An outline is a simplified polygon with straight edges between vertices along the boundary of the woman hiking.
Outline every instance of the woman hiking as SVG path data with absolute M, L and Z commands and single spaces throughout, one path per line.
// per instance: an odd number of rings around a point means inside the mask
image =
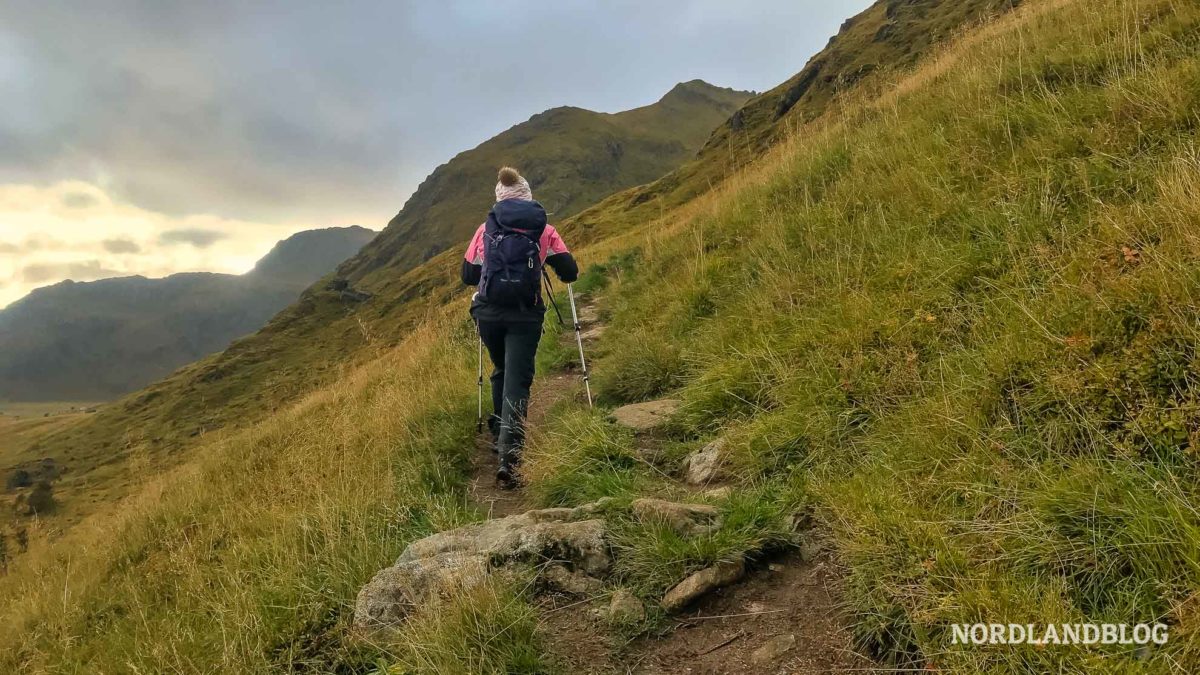
M 462 267 L 462 283 L 477 287 L 470 310 L 494 368 L 491 378 L 493 411 L 489 421 L 499 459 L 497 482 L 505 490 L 518 486 L 518 469 L 525 436 L 525 419 L 546 306 L 541 293 L 544 265 L 549 265 L 561 281 L 572 284 L 578 277 L 577 264 L 553 226 L 548 224 L 545 210 L 533 197 L 528 183 L 515 168 L 505 167 L 500 170 L 495 188 L 496 201 L 484 224 L 480 225 L 466 251 Z

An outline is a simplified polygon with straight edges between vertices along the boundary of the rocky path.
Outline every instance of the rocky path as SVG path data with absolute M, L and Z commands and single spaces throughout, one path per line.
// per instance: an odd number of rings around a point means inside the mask
M 824 673 L 871 672 L 872 663 L 854 652 L 844 612 L 838 605 L 842 580 L 828 553 L 818 552 L 813 555 L 794 553 L 750 571 L 740 583 L 719 589 L 697 602 L 689 611 L 676 615 L 673 631 L 664 638 L 644 638 L 630 645 L 629 652 L 637 665 L 627 672 L 665 675 L 747 673 Z
M 367 632 L 399 625 L 413 608 L 430 601 L 443 589 L 515 567 L 533 571 L 541 630 L 548 647 L 572 672 L 603 674 L 825 673 L 872 670 L 870 662 L 852 653 L 845 615 L 838 606 L 841 578 L 833 559 L 815 543 L 768 563 L 737 560 L 704 569 L 679 582 L 658 601 L 671 620 L 662 631 L 626 639 L 615 626 L 640 626 L 648 607 L 630 592 L 614 585 L 615 552 L 609 547 L 608 520 L 617 510 L 640 521 L 664 525 L 687 537 L 719 529 L 721 509 L 701 503 L 679 503 L 646 497 L 622 507 L 608 499 L 574 508 L 535 509 L 520 491 L 501 491 L 493 481 L 497 460 L 486 433 L 478 439 L 471 460 L 470 496 L 489 519 L 412 542 L 394 566 L 380 572 L 359 594 L 354 622 Z M 724 445 L 718 440 L 693 453 L 675 470 L 654 467 L 682 493 L 718 498 L 733 488 L 725 484 Z M 663 439 L 660 430 L 680 404 L 668 399 L 621 407 L 611 413 L 616 422 L 634 431 L 640 453 L 652 466 Z M 582 375 L 577 369 L 540 375 L 535 383 L 528 421 L 532 428 L 542 423 L 552 405 L 573 396 L 582 397 Z M 604 332 L 594 305 L 579 308 L 587 346 Z M 558 337 L 574 349 L 574 331 L 566 330 Z

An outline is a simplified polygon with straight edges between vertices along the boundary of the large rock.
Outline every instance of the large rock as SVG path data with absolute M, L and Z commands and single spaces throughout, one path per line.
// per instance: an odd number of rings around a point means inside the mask
M 599 589 L 593 577 L 605 575 L 612 566 L 605 521 L 595 517 L 605 506 L 604 501 L 573 509 L 544 509 L 482 522 L 435 534 L 410 544 L 401 555 L 395 565 L 378 573 L 358 594 L 355 612 L 355 625 L 366 630 L 396 626 L 417 606 L 434 600 L 449 589 L 471 586 L 494 571 L 522 564 L 535 566 L 552 560 L 564 564 L 544 568 L 553 571 L 547 585 L 569 585 L 572 592 L 594 592 Z
M 718 529 L 721 524 L 719 510 L 714 506 L 699 504 L 678 503 L 652 498 L 640 498 L 631 503 L 631 511 L 638 520 L 647 524 L 656 523 L 666 525 L 683 536 L 694 536 L 709 533 Z
M 719 478 L 724 458 L 725 438 L 720 438 L 713 441 L 686 457 L 682 464 L 685 481 L 692 485 L 706 485 Z
M 378 573 L 358 594 L 355 611 L 356 625 L 373 628 L 393 627 L 402 622 L 413 608 L 459 588 L 478 582 L 487 572 L 485 559 L 479 555 L 447 552 L 431 557 L 399 563 Z
M 560 560 L 572 562 L 589 575 L 600 575 L 607 572 L 612 562 L 606 538 L 606 525 L 602 519 L 539 522 L 534 512 L 492 520 L 437 534 L 411 544 L 399 558 L 400 563 L 418 559 L 431 557 L 447 552 L 469 553 L 484 555 L 492 566 L 516 562 L 538 562 L 548 560 Z
M 740 558 L 732 562 L 722 562 L 693 574 L 667 592 L 661 600 L 662 607 L 668 612 L 674 612 L 679 611 L 698 598 L 712 591 L 740 580 L 745 575 L 745 562 Z
M 664 425 L 669 419 L 680 407 L 681 401 L 674 399 L 664 399 L 628 405 L 616 409 L 611 413 L 617 423 L 637 431 L 649 431 Z

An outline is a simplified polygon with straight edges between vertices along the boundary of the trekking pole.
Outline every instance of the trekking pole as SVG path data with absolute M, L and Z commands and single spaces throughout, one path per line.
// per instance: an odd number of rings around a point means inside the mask
M 583 375 L 589 408 L 593 407 L 592 396 L 590 390 L 589 376 L 584 355 L 581 333 L 581 329 L 576 308 L 575 298 L 573 292 L 573 284 L 567 284 L 569 298 L 580 358 L 580 362 Z
M 543 277 L 547 295 L 554 310 L 557 316 L 560 326 L 565 326 L 561 312 L 554 298 L 552 286 L 549 275 L 543 267 Z
M 483 344 L 481 334 L 479 334 L 478 341 L 478 380 L 477 378 L 478 392 L 477 421 L 477 434 L 482 433 L 483 421 L 483 417 L 482 413 L 483 407 Z M 478 331 L 478 322 L 477 324 L 477 333 Z

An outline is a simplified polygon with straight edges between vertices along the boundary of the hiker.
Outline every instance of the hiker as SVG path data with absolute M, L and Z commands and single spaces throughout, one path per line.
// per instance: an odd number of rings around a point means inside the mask
M 572 283 L 579 277 L 577 264 L 554 227 L 548 224 L 545 210 L 533 197 L 528 183 L 515 168 L 505 167 L 499 171 L 495 192 L 496 201 L 484 224 L 479 226 L 465 253 L 462 269 L 462 283 L 478 287 L 469 309 L 495 369 L 491 377 L 493 413 L 488 422 L 499 458 L 497 481 L 502 488 L 511 489 L 517 486 L 517 472 L 525 437 L 524 425 L 546 305 L 541 294 L 544 265 L 549 265 L 563 283 Z

